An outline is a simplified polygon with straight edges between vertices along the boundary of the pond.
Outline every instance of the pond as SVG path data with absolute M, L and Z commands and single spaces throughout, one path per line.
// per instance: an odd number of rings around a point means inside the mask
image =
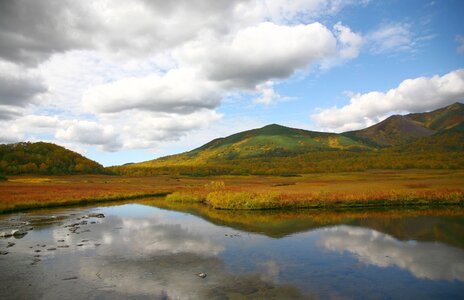
M 313 210 L 246 212 L 217 211 L 200 205 L 170 205 L 157 199 L 138 203 L 120 203 L 106 206 L 34 211 L 0 216 L 0 299 L 252 299 L 462 299 L 464 295 L 464 212 L 461 208 L 375 211 L 321 211 Z

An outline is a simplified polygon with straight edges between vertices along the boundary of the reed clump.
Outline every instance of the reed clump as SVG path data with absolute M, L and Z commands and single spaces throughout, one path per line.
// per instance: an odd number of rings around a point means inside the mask
M 258 210 L 275 209 L 310 208 L 377 207 L 439 205 L 459 205 L 464 204 L 464 191 L 448 189 L 400 192 L 396 191 L 352 192 L 347 192 L 343 193 L 322 191 L 301 193 L 286 193 L 267 191 L 260 191 L 254 192 L 228 189 L 223 182 L 212 182 L 204 186 L 203 190 L 176 192 L 168 196 L 166 200 L 172 202 L 191 202 L 204 203 L 216 209 L 239 210 Z

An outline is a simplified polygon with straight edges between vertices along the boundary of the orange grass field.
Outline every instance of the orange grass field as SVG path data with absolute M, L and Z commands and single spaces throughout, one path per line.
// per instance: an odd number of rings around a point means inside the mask
M 0 212 L 4 212 L 24 209 L 106 201 L 143 198 L 166 195 L 173 192 L 167 199 L 174 202 L 203 202 L 215 208 L 224 209 L 261 209 L 307 207 L 362 206 L 384 206 L 464 204 L 464 171 L 422 170 L 392 171 L 377 170 L 364 172 L 324 174 L 307 174 L 296 177 L 256 176 L 179 177 L 167 176 L 145 177 L 110 176 L 102 175 L 48 176 L 10 176 L 7 181 L 0 182 Z

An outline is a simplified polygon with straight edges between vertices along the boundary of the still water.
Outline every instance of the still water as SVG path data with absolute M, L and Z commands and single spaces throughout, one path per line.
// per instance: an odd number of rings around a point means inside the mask
M 0 233 L 10 233 L 19 228 L 29 230 L 25 236 L 0 238 L 0 299 L 342 299 L 464 299 L 464 210 L 457 208 L 438 210 L 355 211 L 344 211 L 234 212 L 211 210 L 203 206 L 168 206 L 160 200 L 100 207 L 89 207 L 33 212 L 0 216 Z

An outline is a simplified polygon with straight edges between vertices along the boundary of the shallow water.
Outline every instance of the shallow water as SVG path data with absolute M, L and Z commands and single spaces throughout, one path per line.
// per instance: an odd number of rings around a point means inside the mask
M 0 299 L 215 299 L 312 299 L 462 299 L 464 295 L 464 214 L 460 209 L 412 211 L 348 211 L 232 212 L 211 210 L 200 206 L 167 206 L 161 200 L 143 203 L 91 208 L 78 208 L 33 212 L 0 216 L 0 232 L 10 232 L 18 228 L 30 229 L 24 237 L 0 238 Z M 91 213 L 103 213 L 105 218 L 92 217 Z M 206 273 L 206 278 L 198 277 L 197 273 Z

